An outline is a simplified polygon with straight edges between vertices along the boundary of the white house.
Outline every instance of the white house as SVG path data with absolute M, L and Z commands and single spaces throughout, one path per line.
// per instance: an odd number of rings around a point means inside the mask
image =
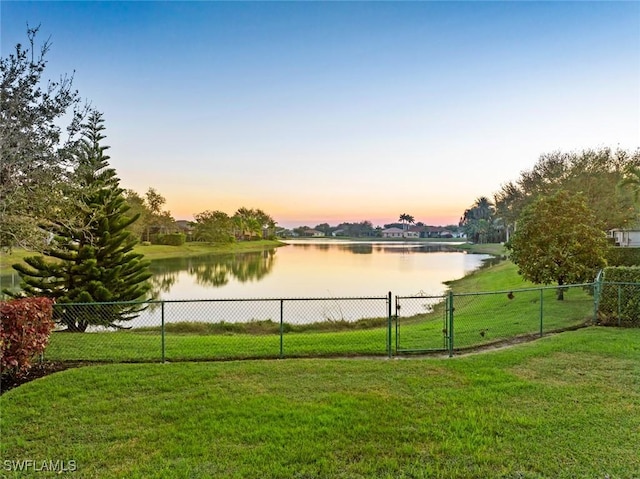
M 325 233 L 314 229 L 308 229 L 303 231 L 303 235 L 309 237 L 324 237 L 325 235 Z
M 398 228 L 392 227 L 394 228 L 390 228 L 382 230 L 382 238 L 419 238 L 419 233 L 414 231 L 408 231 Z
M 614 238 L 616 246 L 625 247 L 640 247 L 640 229 L 624 230 L 626 229 L 615 229 L 609 231 L 609 236 Z

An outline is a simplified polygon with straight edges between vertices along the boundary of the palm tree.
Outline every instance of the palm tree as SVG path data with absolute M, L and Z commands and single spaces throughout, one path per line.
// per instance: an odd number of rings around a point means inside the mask
M 476 219 L 482 219 L 489 220 L 493 216 L 495 209 L 493 203 L 486 197 L 482 196 L 482 197 L 477 198 L 475 203 L 473 207 L 476 212 Z
M 623 177 L 618 186 L 621 188 L 630 188 L 633 195 L 634 201 L 635 203 L 640 205 L 640 167 L 636 166 L 629 166 L 626 170 Z
M 478 198 L 471 207 L 465 211 L 460 221 L 459 225 L 463 227 L 466 236 L 476 243 L 485 243 L 489 241 L 497 241 L 501 239 L 504 233 L 503 221 L 496 216 L 496 211 L 494 205 L 488 198 L 483 196 Z
M 414 224 L 415 220 L 414 216 L 404 213 L 399 216 L 399 221 L 404 224 L 403 225 L 403 229 L 407 229 L 408 224 Z

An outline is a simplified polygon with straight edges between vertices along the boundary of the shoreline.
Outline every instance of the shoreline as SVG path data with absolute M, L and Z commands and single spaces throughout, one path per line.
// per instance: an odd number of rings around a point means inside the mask
M 213 245 L 205 243 L 193 242 L 186 243 L 182 246 L 153 245 L 143 246 L 139 244 L 135 246 L 134 252 L 144 254 L 144 258 L 151 261 L 178 258 L 183 258 L 212 255 L 233 254 L 249 252 L 257 252 L 280 247 L 287 245 L 287 240 L 259 240 L 257 241 L 246 241 L 221 245 Z M 458 239 L 442 239 L 431 238 L 406 241 L 412 244 L 446 244 L 453 248 L 473 254 L 489 254 L 495 256 L 506 256 L 506 250 L 503 244 L 474 244 L 462 242 Z M 0 275 L 9 275 L 15 273 L 11 265 L 22 261 L 25 257 L 38 255 L 38 253 L 19 249 L 14 249 L 11 254 L 0 252 Z M 315 241 L 355 241 L 362 242 L 366 241 L 385 242 L 392 241 L 388 239 L 379 239 L 343 238 L 337 239 L 329 238 L 303 239 L 311 243 Z
M 282 246 L 286 244 L 281 241 L 275 240 L 259 240 L 255 241 L 246 241 L 221 245 L 214 245 L 205 243 L 193 242 L 186 243 L 182 246 L 154 245 L 144 246 L 138 243 L 134 248 L 133 252 L 144 254 L 144 259 L 152 261 L 176 258 L 183 258 L 200 256 L 230 254 L 250 252 L 257 252 Z M 0 275 L 9 275 L 15 272 L 12 267 L 12 264 L 20 262 L 26 257 L 39 255 L 40 253 L 33 251 L 28 251 L 20 249 L 14 249 L 10 255 L 4 252 L 0 252 Z

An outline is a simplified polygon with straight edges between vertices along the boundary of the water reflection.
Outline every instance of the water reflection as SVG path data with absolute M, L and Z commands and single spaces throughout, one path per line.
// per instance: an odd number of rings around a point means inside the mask
M 275 263 L 275 249 L 258 252 L 218 255 L 184 258 L 178 258 L 154 261 L 150 268 L 153 275 L 151 279 L 152 287 L 152 297 L 157 298 L 161 293 L 170 291 L 178 281 L 180 272 L 186 272 L 195 279 L 195 283 L 202 286 L 218 288 L 227 285 L 232 279 L 242 283 L 253 281 L 259 281 L 271 272 Z
M 236 298 L 353 297 L 383 296 L 390 291 L 397 295 L 442 295 L 447 287 L 443 282 L 457 279 L 489 262 L 490 256 L 470 254 L 455 250 L 450 243 L 438 244 L 431 243 L 376 241 L 292 241 L 288 246 L 257 252 L 156 260 L 151 263 L 152 299 L 172 300 Z M 16 274 L 1 277 L 2 287 L 19 287 L 19 278 Z
M 378 242 L 372 241 L 363 242 L 349 241 L 332 241 L 312 240 L 288 240 L 287 243 L 302 250 L 311 250 L 327 252 L 336 250 L 345 251 L 355 254 L 373 254 L 374 252 L 389 253 L 400 253 L 404 254 L 415 253 L 444 252 L 458 252 L 460 251 L 451 245 L 456 243 L 428 243 L 398 242 L 382 241 Z

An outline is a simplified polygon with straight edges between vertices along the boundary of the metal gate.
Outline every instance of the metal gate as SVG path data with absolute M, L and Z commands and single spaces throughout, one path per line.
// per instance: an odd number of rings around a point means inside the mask
M 450 350 L 451 324 L 450 295 L 429 296 L 425 295 L 417 295 L 413 296 L 395 296 L 395 349 L 398 354 L 443 351 Z

